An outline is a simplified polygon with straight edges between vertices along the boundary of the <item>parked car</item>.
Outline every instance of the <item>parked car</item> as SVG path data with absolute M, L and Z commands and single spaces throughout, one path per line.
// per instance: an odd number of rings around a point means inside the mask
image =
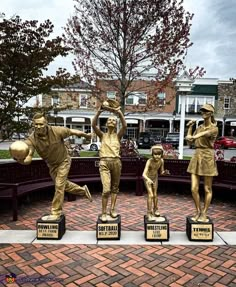
M 147 132 L 141 132 L 139 135 L 137 142 L 138 148 L 149 148 L 155 144 L 154 137 L 151 133 Z
M 164 143 L 170 144 L 174 147 L 177 148 L 179 145 L 179 133 L 167 133 L 167 135 L 165 139 L 164 138 Z
M 24 133 L 20 133 L 14 132 L 11 137 L 12 141 L 13 140 L 25 139 L 27 135 Z
M 164 142 L 164 137 L 159 135 L 157 136 L 155 136 L 154 139 L 154 143 L 156 144 L 160 144 Z
M 219 145 L 223 148 L 225 149 L 230 148 L 236 148 L 236 138 L 231 136 L 225 137 L 227 136 L 221 136 L 223 137 L 219 137 L 215 142 L 215 144 Z
M 90 151 L 96 151 L 100 150 L 101 144 L 101 142 L 93 142 L 89 144 L 84 147 L 85 150 Z

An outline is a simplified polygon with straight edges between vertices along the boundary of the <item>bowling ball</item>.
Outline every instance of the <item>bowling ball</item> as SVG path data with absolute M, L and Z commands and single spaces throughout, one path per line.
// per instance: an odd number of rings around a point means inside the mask
M 18 161 L 24 160 L 28 155 L 29 153 L 29 148 L 27 144 L 25 142 L 21 141 L 16 141 L 10 145 L 9 150 L 12 157 L 14 159 Z

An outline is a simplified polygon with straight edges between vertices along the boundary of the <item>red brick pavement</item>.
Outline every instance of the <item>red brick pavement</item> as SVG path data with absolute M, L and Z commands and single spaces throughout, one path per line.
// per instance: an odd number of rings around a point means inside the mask
M 76 245 L 10 244 L 0 244 L 0 286 L 7 286 L 4 277 L 12 272 L 17 275 L 16 279 L 17 284 L 12 284 L 8 286 L 35 286 L 73 287 L 78 286 L 119 287 L 124 286 L 131 287 L 135 286 L 148 287 L 152 286 L 163 287 L 178 287 L 182 286 L 189 287 L 205 287 L 209 286 L 220 287 L 236 287 L 236 246 L 216 246 L 212 245 L 204 246 L 199 245 L 195 246 L 145 245 L 123 246 L 115 245 Z M 84 198 L 80 197 L 74 202 L 65 202 L 64 209 L 66 215 L 67 229 L 72 230 L 95 230 L 96 220 L 101 208 L 101 194 L 94 194 L 94 201 L 90 203 Z M 160 210 L 162 215 L 166 215 L 170 222 L 170 229 L 184 231 L 186 216 L 195 212 L 191 195 L 171 192 L 173 193 L 159 193 Z M 118 203 L 118 210 L 122 217 L 122 230 L 143 230 L 143 216 L 146 211 L 146 196 L 137 197 L 132 193 L 120 192 Z M 50 209 L 51 199 L 22 204 L 19 214 L 19 219 L 16 223 L 11 221 L 11 212 L 5 211 L 0 213 L 0 229 L 35 229 L 35 222 L 43 213 L 47 213 Z M 215 199 L 210 208 L 209 213 L 214 222 L 216 231 L 236 231 L 235 200 Z
M 77 197 L 77 201 L 71 202 L 65 201 L 64 206 L 64 212 L 66 216 L 66 224 L 68 230 L 95 230 L 96 226 L 97 217 L 101 210 L 101 197 L 100 193 L 95 193 L 93 196 L 93 201 L 91 204 L 85 197 Z M 173 192 L 159 192 L 159 208 L 162 215 L 166 215 L 170 222 L 170 229 L 174 231 L 185 231 L 185 226 L 186 216 L 193 214 L 195 210 L 193 200 L 190 194 Z M 122 220 L 122 230 L 144 230 L 143 217 L 146 212 L 146 195 L 142 196 L 135 196 L 134 192 L 120 192 L 117 203 L 118 212 L 121 214 Z M 51 198 L 46 200 L 34 201 L 31 203 L 24 202 L 20 208 L 18 221 L 14 222 L 13 223 L 10 211 L 5 211 L 0 213 L 0 229 L 35 229 L 35 223 L 37 219 L 45 213 L 51 212 L 50 211 Z M 236 200 L 224 198 L 215 198 L 209 209 L 209 215 L 213 220 L 216 231 L 236 231 Z
M 38 244 L 32 245 L 10 244 L 5 244 L 1 246 L 0 286 L 4 286 L 5 276 L 13 272 L 16 276 L 17 284 L 8 286 L 53 286 L 57 287 L 64 286 L 70 287 L 77 286 L 128 286 L 139 286 L 146 287 L 150 286 L 167 287 L 165 286 L 176 287 L 182 286 L 191 287 L 195 287 L 199 286 L 204 287 L 210 286 L 219 287 L 225 286 L 232 287 L 236 286 L 236 247 L 222 246 L 156 246 L 125 246 L 67 245 L 44 245 Z

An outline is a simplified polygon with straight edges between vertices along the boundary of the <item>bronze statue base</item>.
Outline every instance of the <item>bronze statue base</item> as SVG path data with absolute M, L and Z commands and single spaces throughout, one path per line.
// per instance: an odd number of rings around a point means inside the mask
M 209 241 L 213 241 L 214 237 L 214 225 L 210 217 L 208 222 L 203 222 L 193 221 L 190 216 L 188 217 L 186 217 L 186 233 L 190 241 L 205 241 L 205 242 Z
M 96 232 L 96 236 L 97 240 L 120 240 L 121 232 L 121 216 L 119 215 L 115 218 L 110 219 L 109 217 L 106 222 L 102 222 L 100 218 L 102 216 L 100 215 L 99 214 L 97 221 Z
M 61 239 L 63 235 L 64 235 L 66 230 L 65 223 L 65 216 L 63 215 L 61 215 L 59 219 L 55 220 L 49 221 L 42 220 L 42 218 L 38 219 L 36 225 L 37 235 L 37 239 L 44 239 L 44 240 L 48 239 L 57 240 Z
M 155 220 L 149 221 L 147 215 L 145 215 L 144 218 L 145 241 L 169 241 L 169 222 L 165 216 L 155 217 L 153 217 L 157 219 Z

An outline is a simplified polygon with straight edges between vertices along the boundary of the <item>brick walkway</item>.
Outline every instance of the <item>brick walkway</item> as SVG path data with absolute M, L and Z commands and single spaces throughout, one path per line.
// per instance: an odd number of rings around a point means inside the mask
M 66 225 L 68 230 L 95 230 L 98 213 L 101 213 L 101 196 L 98 192 L 93 195 L 93 201 L 91 204 L 85 197 L 77 197 L 77 200 L 72 202 L 65 201 L 64 206 L 64 211 L 67 223 Z M 185 231 L 185 226 L 186 216 L 194 214 L 195 209 L 193 200 L 190 194 L 184 193 L 164 192 L 159 192 L 159 208 L 162 215 L 166 215 L 170 222 L 170 229 L 176 231 Z M 143 215 L 146 214 L 146 195 L 142 196 L 135 196 L 135 194 L 131 192 L 121 192 L 118 197 L 117 205 L 118 211 L 121 215 L 122 219 L 122 230 L 144 230 L 143 223 Z M 12 216 L 10 212 L 6 211 L 0 214 L 0 229 L 35 229 L 35 221 L 45 213 L 49 213 L 51 201 L 48 199 L 46 200 L 34 201 L 31 203 L 24 202 L 20 208 L 18 221 L 14 222 L 11 220 Z M 215 198 L 209 209 L 209 215 L 213 220 L 216 231 L 236 231 L 236 201 L 228 198 Z
M 5 276 L 11 273 L 16 274 L 16 283 L 9 286 L 65 286 L 69 287 L 80 286 L 96 286 L 100 287 L 111 286 L 115 287 L 124 286 L 130 287 L 135 286 L 149 287 L 150 286 L 165 287 L 169 286 L 176 287 L 184 286 L 189 287 L 197 286 L 236 287 L 236 246 L 217 246 L 211 245 L 205 246 L 201 245 L 193 246 L 147 245 L 121 246 L 118 241 L 116 245 L 72 245 L 14 244 L 0 244 L 0 286 L 8 286 L 5 282 Z M 90 203 L 84 198 L 80 197 L 74 202 L 65 202 L 64 207 L 67 222 L 66 226 L 68 230 L 95 230 L 97 216 L 100 212 L 101 204 L 101 194 L 93 194 L 94 201 Z M 170 222 L 170 229 L 176 231 L 185 231 L 185 218 L 194 212 L 193 200 L 189 194 L 177 192 L 165 193 L 160 192 L 159 199 L 161 215 L 166 215 Z M 146 212 L 146 196 L 137 197 L 132 193 L 120 192 L 118 202 L 118 210 L 122 217 L 122 230 L 143 230 L 143 216 Z M 35 221 L 43 214 L 50 210 L 50 199 L 46 200 L 35 201 L 31 204 L 26 202 L 21 206 L 17 223 L 11 221 L 11 213 L 7 211 L 0 211 L 0 229 L 30 229 L 35 230 Z M 213 220 L 216 231 L 236 231 L 236 200 L 229 199 L 215 198 L 209 209 L 209 215 Z

